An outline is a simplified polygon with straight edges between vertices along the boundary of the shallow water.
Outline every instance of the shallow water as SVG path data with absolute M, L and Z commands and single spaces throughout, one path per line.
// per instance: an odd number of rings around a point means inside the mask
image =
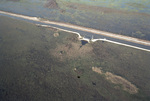
M 146 13 L 150 13 L 150 1 L 148 0 L 131 0 L 133 1 L 129 0 L 78 0 L 80 1 L 75 0 L 71 0 L 68 1 L 75 2 L 79 2 L 79 1 L 84 4 L 93 5 L 95 6 L 106 7 L 118 9 L 120 9 L 132 11 L 136 11 Z M 69 0 L 63 0 L 63 1 L 67 1 Z
M 150 28 L 149 30 L 150 22 L 150 15 L 147 15 L 150 11 L 149 1 L 145 0 L 142 2 L 138 0 L 132 0 L 132 2 L 128 0 L 124 1 L 120 0 L 104 0 L 98 1 L 100 0 L 95 1 L 87 0 L 79 0 L 84 2 L 82 3 L 87 3 L 92 2 L 94 3 L 90 3 L 91 5 L 98 4 L 98 6 L 106 7 L 110 4 L 110 5 L 114 4 L 116 9 L 129 8 L 125 10 L 131 11 L 133 10 L 134 11 L 136 10 L 143 13 L 139 14 L 133 12 L 133 14 L 131 13 L 127 13 L 119 12 L 121 13 L 111 12 L 102 12 L 104 11 L 96 12 L 92 12 L 83 11 L 72 9 L 67 9 L 66 8 L 65 13 L 61 13 L 60 9 L 51 9 L 44 7 L 46 0 L 27 0 L 25 1 L 23 0 L 19 2 L 13 2 L 4 0 L 0 1 L 0 2 L 0 10 L 8 11 L 10 12 L 17 13 L 30 16 L 34 16 L 44 18 L 51 20 L 65 22 L 80 25 L 97 29 L 114 33 L 116 33 L 130 36 L 144 39 L 149 40 L 150 40 Z M 128 7 L 129 5 L 130 3 L 130 7 Z M 138 4 L 141 4 L 141 8 L 140 5 Z M 109 3 L 105 3 L 108 2 L 110 2 Z M 72 1 L 74 0 L 70 0 Z

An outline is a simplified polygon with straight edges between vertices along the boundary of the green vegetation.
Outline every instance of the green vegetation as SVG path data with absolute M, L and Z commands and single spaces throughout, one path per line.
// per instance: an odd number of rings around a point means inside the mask
M 150 58 L 150 53 L 126 47 L 99 41 L 94 43 L 88 44 L 81 47 L 81 42 L 78 40 L 77 35 L 61 31 L 51 28 L 45 28 L 37 26 L 33 24 L 0 16 L 0 82 L 0 100 L 5 101 L 51 101 L 49 100 L 58 101 L 120 101 L 120 99 L 123 101 L 150 101 L 150 86 L 149 88 L 150 82 L 149 80 L 150 74 L 149 62 Z M 92 67 L 101 67 L 102 72 L 108 72 L 115 75 L 114 77 L 122 77 L 130 82 L 138 88 L 138 93 L 132 94 L 124 90 L 122 83 L 116 84 L 106 80 L 107 75 L 101 75 L 92 71 Z
M 59 3 L 60 1 L 63 2 L 76 3 L 89 5 L 96 6 L 105 7 L 119 9 L 123 10 L 136 11 L 145 10 L 146 7 L 147 9 L 148 10 L 149 10 L 149 6 L 150 2 L 149 0 L 142 0 L 144 1 L 136 0 L 131 0 L 133 1 L 129 0 L 125 0 L 127 1 L 121 0 L 57 0 Z M 148 11 L 147 13 L 149 13 Z

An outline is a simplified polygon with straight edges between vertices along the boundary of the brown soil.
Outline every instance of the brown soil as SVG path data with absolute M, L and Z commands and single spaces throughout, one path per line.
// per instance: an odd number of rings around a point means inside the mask
M 120 76 L 115 75 L 109 72 L 106 72 L 105 75 L 106 75 L 106 79 L 111 81 L 112 83 L 117 84 L 121 84 L 123 88 L 123 90 L 124 90 L 132 94 L 134 94 L 138 92 L 138 88 L 136 88 L 136 86 L 132 84 L 131 85 L 131 81 L 130 83 L 129 81 L 125 79 Z
M 53 34 L 55 36 L 53 37 L 58 37 L 59 35 L 59 33 L 57 32 Z
M 138 88 L 130 82 L 122 77 L 120 76 L 118 76 L 109 72 L 103 73 L 101 69 L 96 67 L 92 67 L 92 69 L 95 73 L 96 72 L 100 74 L 104 74 L 106 77 L 106 79 L 115 84 L 121 84 L 123 88 L 123 90 L 124 90 L 130 93 L 131 94 L 139 93 L 138 92 Z M 118 90 L 118 85 L 117 88 Z
M 101 69 L 96 67 L 92 67 L 92 69 L 95 73 L 96 72 L 100 74 L 103 74 Z
M 66 44 L 60 45 L 58 45 L 58 46 L 56 49 L 50 50 L 50 53 L 53 54 L 53 55 L 61 60 L 70 59 L 80 57 L 86 57 L 91 56 L 92 52 L 92 50 L 93 48 L 88 45 L 85 45 L 81 47 L 80 48 L 81 44 L 73 42 L 71 42 Z

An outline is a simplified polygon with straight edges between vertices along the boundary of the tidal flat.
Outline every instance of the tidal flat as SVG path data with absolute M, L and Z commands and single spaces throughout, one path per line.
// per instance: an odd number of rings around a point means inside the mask
M 0 16 L 0 100 L 3 101 L 51 101 L 49 100 L 56 101 L 121 101 L 142 101 L 150 101 L 150 83 L 149 79 L 150 75 L 150 61 L 150 53 L 143 51 L 134 49 L 105 42 L 99 41 L 92 43 L 86 44 L 82 46 L 82 44 L 77 35 L 52 28 L 46 28 L 35 25 L 34 24 L 2 16 Z M 113 83 L 115 79 L 120 79 L 126 83 Z M 92 70 L 92 67 L 96 67 L 100 72 L 100 69 L 102 73 L 97 73 Z M 130 92 L 132 87 L 136 88 L 136 92 Z

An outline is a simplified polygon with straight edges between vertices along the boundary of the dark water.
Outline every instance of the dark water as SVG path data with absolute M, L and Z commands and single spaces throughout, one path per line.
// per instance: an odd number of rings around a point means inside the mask
M 84 45 L 88 43 L 87 41 L 83 40 L 81 40 L 81 44 Z

